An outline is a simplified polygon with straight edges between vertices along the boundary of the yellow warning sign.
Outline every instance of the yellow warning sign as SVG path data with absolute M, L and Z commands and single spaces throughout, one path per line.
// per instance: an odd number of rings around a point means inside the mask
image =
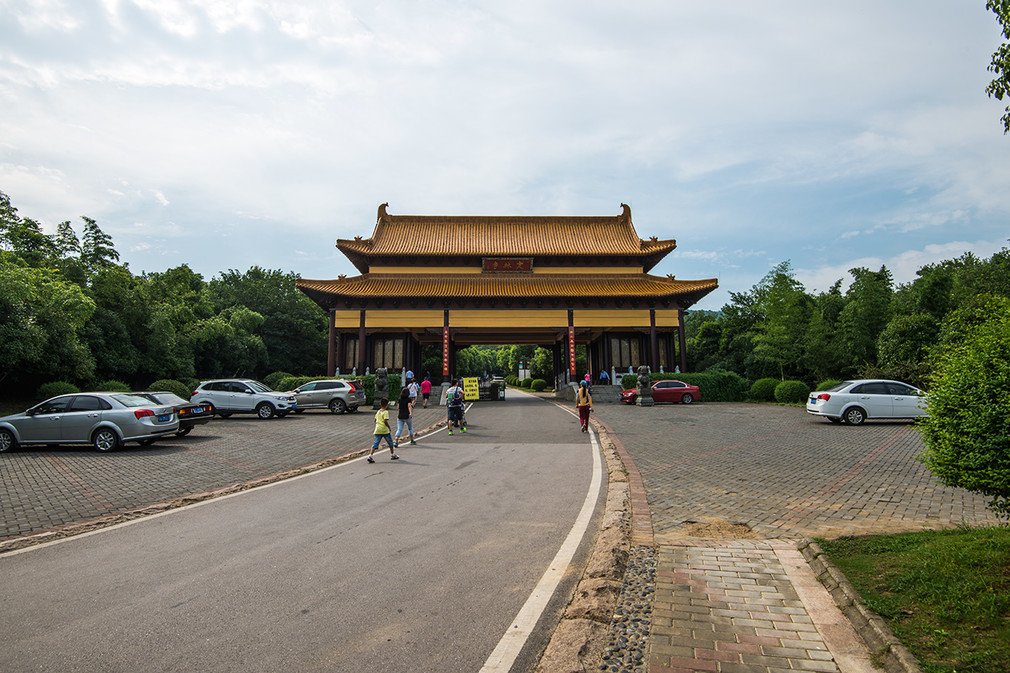
M 469 402 L 476 401 L 479 395 L 478 382 L 478 377 L 469 377 L 463 379 L 463 386 L 465 398 Z

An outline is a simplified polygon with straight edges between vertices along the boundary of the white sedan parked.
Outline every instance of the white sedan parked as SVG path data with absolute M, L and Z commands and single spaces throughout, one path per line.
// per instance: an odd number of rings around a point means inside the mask
M 869 419 L 915 418 L 926 415 L 925 400 L 925 392 L 908 384 L 896 381 L 875 379 L 848 381 L 844 382 L 826 391 L 817 391 L 810 394 L 806 407 L 808 413 L 827 418 L 830 422 L 838 423 L 843 421 L 849 424 L 858 425 Z

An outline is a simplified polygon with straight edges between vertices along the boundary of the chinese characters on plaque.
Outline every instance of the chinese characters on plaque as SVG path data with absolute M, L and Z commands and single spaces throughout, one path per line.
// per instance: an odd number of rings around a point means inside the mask
M 483 273 L 532 273 L 533 258 L 483 258 Z

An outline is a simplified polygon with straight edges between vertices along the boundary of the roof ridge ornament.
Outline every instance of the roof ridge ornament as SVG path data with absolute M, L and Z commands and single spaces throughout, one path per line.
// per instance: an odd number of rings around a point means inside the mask
M 630 206 L 624 203 L 621 203 L 622 213 L 621 218 L 627 221 L 631 221 L 631 211 Z
M 388 217 L 386 210 L 388 206 L 388 202 L 383 202 L 385 203 L 380 204 L 378 208 L 377 218 L 377 222 L 380 222 L 384 220 Z

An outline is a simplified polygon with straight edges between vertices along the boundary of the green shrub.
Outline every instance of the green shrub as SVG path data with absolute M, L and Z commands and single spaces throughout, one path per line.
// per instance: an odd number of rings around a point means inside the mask
M 752 400 L 764 402 L 772 402 L 775 398 L 775 391 L 780 381 L 774 378 L 761 378 L 754 382 L 749 389 L 748 396 Z
M 189 388 L 186 384 L 181 381 L 170 379 L 161 379 L 154 382 L 147 387 L 147 391 L 168 391 L 186 400 L 190 399 L 193 388 Z
M 534 391 L 539 392 L 544 390 L 547 386 L 547 382 L 542 379 L 535 379 L 531 381 L 531 387 Z
M 776 401 L 780 403 L 797 403 L 805 401 L 810 393 L 810 389 L 804 382 L 800 381 L 791 380 L 779 383 L 774 390 L 774 396 Z
M 102 392 L 131 392 L 133 388 L 124 382 L 116 380 L 108 380 L 99 383 L 96 387 L 96 390 Z
M 672 375 L 668 377 L 699 387 L 702 400 L 710 402 L 732 402 L 743 401 L 746 397 L 748 389 L 747 381 L 737 373 L 720 369 L 712 369 L 697 373 L 685 373 Z
M 192 392 L 198 387 L 201 382 L 199 379 L 191 378 L 183 378 L 179 380 L 186 386 L 189 391 L 191 397 Z
M 638 377 L 637 374 L 624 374 L 621 378 L 621 383 L 622 389 L 628 389 L 637 387 L 637 381 Z
M 527 389 L 531 388 L 533 380 L 532 378 L 528 377 L 523 379 L 521 383 L 521 387 Z
M 928 415 L 919 422 L 926 449 L 920 459 L 946 486 L 959 487 L 989 497 L 988 507 L 1002 519 L 1010 518 L 1010 377 L 1010 299 L 982 294 L 971 305 L 953 312 L 944 319 L 941 333 L 959 340 L 939 354 L 937 366 L 930 381 L 930 392 L 926 400 Z
M 815 386 L 814 391 L 825 391 L 829 390 L 842 383 L 843 381 L 839 380 L 829 379 L 819 383 Z
M 281 371 L 276 371 L 263 378 L 263 383 L 275 390 L 291 390 L 278 387 L 283 379 L 292 377 L 293 376 L 289 373 Z
M 60 395 L 76 393 L 80 392 L 78 387 L 70 383 L 62 381 L 57 381 L 44 384 L 40 387 L 37 393 L 39 399 L 43 400 Z

